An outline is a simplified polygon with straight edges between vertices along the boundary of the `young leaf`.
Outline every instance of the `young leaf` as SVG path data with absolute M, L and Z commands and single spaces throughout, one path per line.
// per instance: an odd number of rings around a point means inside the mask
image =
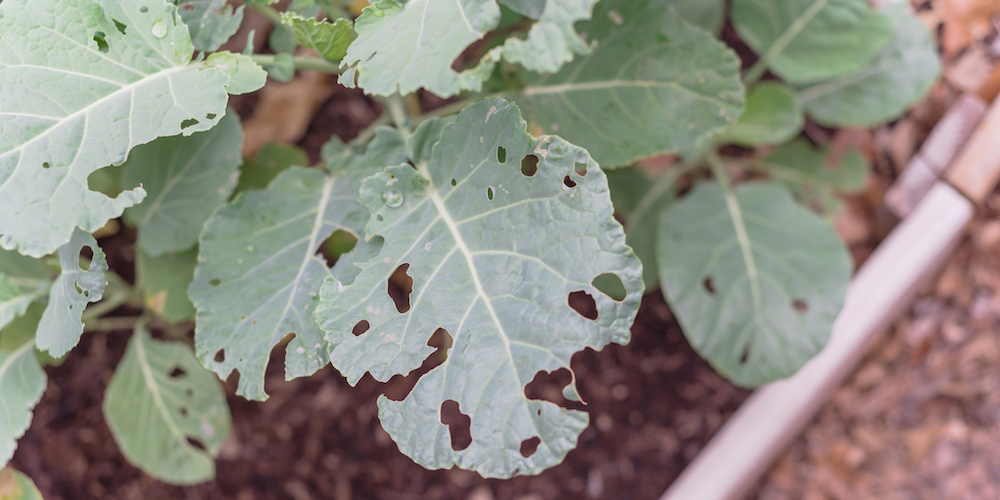
M 102 407 L 105 418 L 114 437 L 129 462 L 155 478 L 171 484 L 193 484 L 210 480 L 216 476 L 214 459 L 230 432 L 231 420 L 228 404 L 219 381 L 197 361 L 187 346 L 180 342 L 165 342 L 154 339 L 143 329 L 137 328 L 108 386 Z
M 720 141 L 751 147 L 763 144 L 777 144 L 788 140 L 798 134 L 804 121 L 802 108 L 794 92 L 783 84 L 772 82 L 761 82 L 749 93 L 746 100 L 746 109 L 739 119 L 721 134 Z
M 127 190 L 142 185 L 149 195 L 142 203 L 126 210 L 124 214 L 125 220 L 138 229 L 138 247 L 153 257 L 169 252 L 183 251 L 194 246 L 205 222 L 218 207 L 224 204 L 236 185 L 239 167 L 242 162 L 241 151 L 244 138 L 239 116 L 231 111 L 211 130 L 187 136 L 165 137 L 135 148 L 125 163 L 122 181 Z
M 143 199 L 145 192 L 140 189 L 124 192 L 114 199 L 87 189 L 87 176 L 96 169 L 123 161 L 131 148 L 159 137 L 210 129 L 224 114 L 230 83 L 240 81 L 247 90 L 247 73 L 264 73 L 251 62 L 237 65 L 232 58 L 192 62 L 193 49 L 187 28 L 176 16 L 176 7 L 165 0 L 130 2 L 118 0 L 81 0 L 75 3 L 56 0 L 5 0 L 0 6 L 0 85 L 0 126 L 5 132 L 0 144 L 0 204 L 0 246 L 39 258 L 68 242 L 76 226 L 92 232 Z
M 816 122 L 833 127 L 846 126 L 864 127 L 892 120 L 905 113 L 911 104 L 922 99 L 939 76 L 941 65 L 939 55 L 929 31 L 920 19 L 907 13 L 905 5 L 890 4 L 882 11 L 895 25 L 895 37 L 875 58 L 872 62 L 858 73 L 800 89 L 799 96 L 807 112 Z
M 178 12 L 181 18 L 188 27 L 194 48 L 199 51 L 206 52 L 214 52 L 231 38 L 238 30 L 243 20 L 243 5 L 235 9 L 224 0 L 171 0 L 178 5 Z
M 195 319 L 195 309 L 186 292 L 192 280 L 197 261 L 198 248 L 192 249 L 177 253 L 169 252 L 156 257 L 148 255 L 141 249 L 137 249 L 137 259 L 136 264 L 138 279 L 148 308 L 162 318 L 172 323 Z
M 16 318 L 24 314 L 30 304 L 38 298 L 44 295 L 51 283 L 50 272 L 39 260 L 30 258 L 11 251 L 0 250 L 0 329 Z
M 769 67 L 773 72 L 789 83 L 802 84 L 837 77 L 858 71 L 876 55 L 891 39 L 893 32 L 892 22 L 870 8 L 864 0 L 734 0 L 730 19 L 740 36 Z
M 700 183 L 683 199 L 669 207 L 662 216 L 658 236 L 659 271 L 664 293 L 693 348 L 731 381 L 740 386 L 753 387 L 791 375 L 822 349 L 829 337 L 833 323 L 842 306 L 851 272 L 851 258 L 831 227 L 807 209 L 795 203 L 787 189 L 772 183 L 745 184 L 730 193 L 714 183 Z
M 633 250 L 643 265 L 643 279 L 646 291 L 653 291 L 660 285 L 657 268 L 656 237 L 660 214 L 675 200 L 674 186 L 678 176 L 675 170 L 661 175 L 654 181 L 644 170 L 637 168 L 626 168 L 607 172 L 609 185 L 616 212 L 625 219 L 626 242 Z
M 0 500 L 42 500 L 41 494 L 30 478 L 18 471 L 10 468 L 0 469 Z
M 105 273 L 108 269 L 105 255 L 92 235 L 77 228 L 68 243 L 57 250 L 62 271 L 49 290 L 49 302 L 42 317 L 37 331 L 36 342 L 38 349 L 46 351 L 55 358 L 61 357 L 78 344 L 83 331 L 82 314 L 88 303 L 97 302 L 102 298 L 106 283 Z M 81 253 L 85 247 L 90 248 L 94 255 L 85 270 L 80 263 Z
M 203 364 L 225 378 L 234 370 L 240 371 L 238 394 L 250 399 L 265 400 L 264 375 L 271 349 L 289 334 L 295 334 L 286 351 L 286 374 L 289 379 L 311 374 L 329 362 L 326 343 L 312 315 L 323 278 L 333 272 L 316 253 L 323 241 L 339 228 L 359 235 L 367 218 L 367 210 L 358 203 L 357 194 L 362 180 L 383 166 L 403 162 L 403 138 L 395 130 L 381 129 L 364 156 L 356 156 L 329 175 L 320 170 L 295 167 L 282 172 L 265 191 L 248 191 L 217 211 L 206 224 L 200 239 L 199 261 L 189 294 L 198 311 L 195 337 L 197 354 Z
M 304 17 L 294 12 L 285 12 L 282 17 L 282 21 L 292 32 L 296 41 L 301 45 L 317 52 L 325 59 L 333 61 L 339 61 L 343 59 L 351 42 L 356 38 L 353 28 L 353 23 L 347 19 L 337 19 L 333 22 Z
M 442 327 L 455 339 L 446 361 L 423 376 L 405 399 L 398 402 L 379 397 L 379 420 L 402 452 L 424 467 L 436 469 L 459 466 L 492 478 L 536 473 L 561 461 L 588 423 L 587 414 L 525 397 L 524 388 L 538 372 L 569 368 L 571 355 L 587 346 L 599 349 L 612 342 L 626 343 L 643 292 L 640 263 L 626 244 L 622 228 L 614 219 L 605 175 L 584 150 L 555 137 L 531 138 L 516 106 L 493 97 L 463 110 L 455 123 L 446 126 L 430 157 L 415 169 L 406 163 L 367 178 L 361 188 L 361 201 L 372 213 L 365 230 L 369 239 L 385 238 L 378 256 L 360 265 L 361 271 L 352 284 L 326 277 L 316 315 L 331 345 L 330 360 L 353 386 L 367 371 L 380 381 L 415 370 L 434 349 L 426 344 L 431 334 Z M 472 445 L 461 451 L 453 450 L 447 427 L 441 423 L 441 406 L 452 400 L 471 418 Z M 405 263 L 413 285 L 406 313 L 386 292 L 388 278 Z M 615 274 L 628 292 L 620 303 L 600 292 L 591 283 L 601 275 Z M 572 309 L 569 296 L 585 297 L 596 309 L 596 316 Z M 518 451 L 523 440 L 540 439 L 536 452 L 527 458 Z M 531 154 L 538 164 L 522 163 Z
M 598 44 L 591 55 L 578 58 L 552 76 L 525 75 L 526 87 L 514 97 L 527 119 L 548 133 L 555 134 L 583 147 L 605 168 L 624 166 L 639 158 L 689 147 L 708 135 L 719 131 L 737 119 L 743 107 L 743 89 L 739 75 L 740 62 L 734 53 L 707 33 L 679 21 L 674 11 L 657 0 L 604 0 L 597 4 L 593 21 L 579 24 L 580 31 Z
M 16 447 L 16 440 L 21 437 L 30 425 L 33 408 L 40 400 L 47 382 L 46 376 L 35 355 L 34 343 L 28 341 L 11 350 L 0 350 L 0 408 L 4 409 L 0 414 L 0 467 L 5 466 L 12 457 Z
M 573 60 L 574 56 L 587 54 L 591 49 L 574 29 L 574 23 L 591 19 L 591 12 L 597 0 L 536 0 L 532 2 L 525 0 L 517 0 L 519 4 L 532 3 L 536 5 L 525 10 L 533 13 L 542 8 L 537 17 L 531 16 L 539 20 L 529 30 L 526 39 L 510 37 L 503 46 L 505 59 L 510 62 L 519 64 L 528 70 L 541 73 L 552 73 L 558 71 L 564 64 Z
M 296 146 L 278 143 L 268 143 L 261 148 L 255 159 L 244 158 L 240 171 L 239 181 L 233 193 L 239 193 L 244 191 L 265 189 L 276 176 L 291 166 L 306 166 L 310 164 L 307 154 L 300 148 Z

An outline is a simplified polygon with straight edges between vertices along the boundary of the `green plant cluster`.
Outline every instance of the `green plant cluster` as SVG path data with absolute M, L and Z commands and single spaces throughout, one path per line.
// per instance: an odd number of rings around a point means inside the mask
M 0 402 L 0 464 L 7 464 L 47 383 L 42 366 L 62 362 L 86 331 L 120 329 L 135 331 L 105 395 L 105 417 L 126 459 L 160 480 L 184 485 L 210 480 L 232 421 L 219 379 L 238 373 L 238 395 L 264 401 L 264 375 L 273 348 L 282 346 L 287 378 L 304 377 L 331 363 L 352 385 L 368 374 L 380 381 L 415 370 L 432 354 L 442 358 L 400 402 L 379 397 L 379 420 L 402 452 L 427 469 L 462 467 L 491 478 L 538 473 L 562 461 L 589 423 L 587 413 L 526 397 L 524 387 L 540 372 L 568 369 L 574 353 L 627 342 L 643 293 L 661 289 L 695 350 L 736 384 L 751 388 L 793 374 L 824 346 L 845 296 L 852 260 L 824 217 L 838 210 L 837 193 L 861 188 L 868 166 L 858 151 L 832 156 L 800 135 L 806 119 L 826 127 L 864 127 L 896 119 L 925 94 L 940 72 L 937 53 L 927 29 L 902 5 L 873 10 L 862 0 L 734 0 L 728 12 L 723 0 L 377 0 L 354 19 L 338 0 L 293 0 L 285 13 L 261 0 L 234 9 L 223 0 L 4 0 L 0 7 Z M 254 158 L 241 158 L 244 133 L 227 96 L 256 91 L 270 78 L 287 82 L 299 70 L 322 70 L 380 100 L 386 112 L 349 144 L 331 138 L 316 166 L 295 146 L 269 144 Z M 93 233 L 118 219 L 136 230 L 136 284 L 114 275 Z M 274 22 L 266 54 L 254 54 L 253 33 L 242 54 L 219 50 L 240 28 L 246 9 L 255 9 Z M 472 444 L 457 450 L 440 413 L 451 402 L 471 419 Z M 727 22 L 755 56 L 749 69 L 718 36 Z M 454 101 L 442 108 L 412 115 L 419 88 Z M 0 470 L 0 487 L 34 494 L 27 477 Z M 644 168 L 640 159 L 674 153 L 670 169 Z M 401 276 L 412 285 L 404 299 L 386 292 Z M 438 331 L 448 339 L 440 355 L 428 341 Z M 579 401 L 574 381 L 563 395 Z M 120 316 L 124 304 L 142 315 Z M 330 267 L 321 253 L 338 255 Z

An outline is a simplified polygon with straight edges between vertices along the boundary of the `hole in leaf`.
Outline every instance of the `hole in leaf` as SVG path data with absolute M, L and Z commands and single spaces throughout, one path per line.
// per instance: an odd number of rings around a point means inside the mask
M 104 32 L 98 31 L 94 35 L 93 40 L 97 43 L 99 52 L 106 53 L 109 51 L 109 46 L 106 40 L 106 36 Z
M 80 253 L 78 257 L 78 268 L 85 271 L 89 269 L 93 259 L 94 253 L 92 248 L 88 246 L 81 247 Z
M 564 177 L 563 182 L 564 189 L 571 189 L 577 186 L 577 182 L 573 181 L 568 175 Z
M 366 320 L 361 320 L 353 327 L 352 332 L 355 336 L 359 336 L 367 332 L 370 328 L 370 323 Z
M 410 265 L 406 263 L 397 267 L 387 282 L 387 294 L 392 298 L 399 313 L 406 313 L 410 308 L 410 295 L 413 289 L 413 280 L 406 272 Z
M 340 257 L 342 255 L 352 250 L 356 245 L 358 241 L 357 237 L 349 232 L 344 230 L 337 230 L 319 246 L 317 253 L 326 263 L 328 267 L 332 267 Z
M 535 437 L 530 438 L 523 441 L 520 446 L 520 452 L 523 457 L 528 458 L 536 452 L 539 445 L 541 441 L 539 437 L 535 435 Z
M 539 160 L 536 155 L 527 155 L 522 159 L 521 166 L 521 173 L 528 177 L 533 177 L 537 173 Z
M 582 316 L 590 320 L 596 320 L 598 317 L 598 312 L 594 298 L 583 290 L 571 292 L 568 296 L 568 305 L 574 310 Z
M 188 397 L 192 397 L 193 395 L 193 388 L 192 388 L 188 387 L 190 388 L 185 389 L 185 395 Z
M 447 360 L 448 353 L 453 344 L 453 338 L 446 329 L 439 328 L 429 338 L 427 345 L 436 349 L 423 362 L 419 368 L 404 376 L 399 375 L 395 376 L 387 383 L 384 393 L 387 398 L 394 401 L 401 401 L 407 397 L 421 377 Z
M 196 7 L 194 5 L 190 4 L 185 4 L 182 8 L 187 11 L 191 11 L 195 10 Z
M 139 9 L 140 13 L 147 13 L 148 11 L 148 7 L 144 6 Z
M 739 362 L 742 365 L 747 363 L 750 353 L 751 345 L 748 343 L 744 345 L 742 353 Z
M 186 371 L 181 368 L 182 367 L 176 366 L 175 366 L 168 375 L 171 378 L 177 378 L 186 375 Z
M 125 35 L 126 31 L 127 25 L 121 22 L 116 19 L 112 19 L 117 29 L 120 33 L 120 34 Z
M 85 292 L 84 291 L 78 284 L 78 282 L 74 281 L 73 283 L 75 290 L 78 294 L 82 294 Z
M 562 408 L 568 409 L 585 410 L 583 403 L 566 399 L 563 394 L 563 390 L 572 382 L 572 374 L 567 368 L 561 368 L 551 372 L 541 371 L 535 374 L 534 378 L 524 388 L 524 396 L 531 400 L 550 402 Z M 537 410 L 537 415 L 541 416 L 541 409 Z
M 804 314 L 808 312 L 809 308 L 808 302 L 802 299 L 795 299 L 792 303 L 793 309 L 800 314 Z
M 706 277 L 703 281 L 703 286 L 709 294 L 714 295 L 716 292 L 713 281 L 711 277 Z
M 494 198 L 494 191 L 491 185 L 487 190 L 487 196 L 490 201 L 492 201 Z
M 221 279 L 217 278 L 216 278 L 209 280 L 209 284 L 214 287 L 217 287 L 221 285 Z
M 472 443 L 471 428 L 471 418 L 461 412 L 459 404 L 453 400 L 445 400 L 441 406 L 441 423 L 448 426 L 453 450 L 458 451 L 466 449 Z
M 188 411 L 187 407 L 181 406 L 179 409 L 181 416 L 186 417 L 188 416 Z
M 225 362 L 225 350 L 223 349 L 219 349 L 215 354 L 213 358 L 214 362 L 221 363 Z
M 376 220 L 380 222 L 384 221 L 384 217 L 380 214 L 377 214 L 376 216 Z
M 577 175 L 583 177 L 587 175 L 587 163 L 578 162 L 574 164 L 574 170 Z
M 457 180 L 454 178 L 452 178 L 450 182 L 451 186 L 457 186 Z
M 181 128 L 182 130 L 188 128 L 197 124 L 200 123 L 197 119 L 191 118 L 190 118 L 181 122 Z
M 215 119 L 217 115 L 218 114 L 212 113 L 207 113 L 206 115 L 206 119 L 211 120 Z
M 621 279 L 616 274 L 610 273 L 603 273 L 592 280 L 592 285 L 610 298 L 618 302 L 622 302 L 627 297 L 627 291 Z
M 43 169 L 47 169 L 51 168 L 51 166 L 49 162 L 43 162 L 42 167 Z
M 506 159 L 506 152 L 504 148 L 502 147 L 498 147 L 497 153 L 497 157 L 498 163 L 503 164 L 505 163 Z
M 191 445 L 203 451 L 207 451 L 207 450 L 203 443 L 196 439 L 191 437 L 186 437 L 187 442 Z

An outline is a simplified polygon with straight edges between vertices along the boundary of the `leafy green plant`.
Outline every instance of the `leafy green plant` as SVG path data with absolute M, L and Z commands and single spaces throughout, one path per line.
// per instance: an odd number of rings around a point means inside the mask
M 264 0 L 246 2 L 274 22 L 269 55 L 217 51 L 239 29 L 244 11 L 219 0 L 4 0 L 0 5 L 0 214 L 0 404 L 0 463 L 8 462 L 47 383 L 42 365 L 60 362 L 90 329 L 134 330 L 128 349 L 107 390 L 103 413 L 127 460 L 162 480 L 185 485 L 214 477 L 214 458 L 229 433 L 230 417 L 218 378 L 239 373 L 238 395 L 265 400 L 264 375 L 273 348 L 283 345 L 286 377 L 306 377 L 330 363 L 354 385 L 367 373 L 381 381 L 414 371 L 432 354 L 431 334 L 446 336 L 442 359 L 400 402 L 379 397 L 379 419 L 401 451 L 426 468 L 466 467 L 490 478 L 537 473 L 562 461 L 589 422 L 587 413 L 526 397 L 524 388 L 539 372 L 568 369 L 574 352 L 626 342 L 643 293 L 661 288 L 695 350 L 736 384 L 752 387 L 791 375 L 823 347 L 841 306 L 851 270 L 849 255 L 823 217 L 838 208 L 836 193 L 859 187 L 868 166 L 856 151 L 837 159 L 799 136 L 806 118 L 824 126 L 867 126 L 891 120 L 924 95 L 940 70 L 928 30 L 900 5 L 872 11 L 863 0 L 735 0 L 727 16 L 722 0 L 474 0 L 463 2 L 378 0 L 352 21 L 337 0 L 297 0 L 282 14 Z M 331 138 L 316 166 L 295 146 L 269 145 L 254 159 L 240 159 L 243 132 L 226 96 L 255 91 L 270 77 L 289 80 L 297 70 L 320 70 L 381 100 L 387 112 L 350 144 Z M 114 274 L 92 233 L 118 217 L 137 230 L 135 285 Z M 455 448 L 441 410 L 451 403 L 470 418 L 472 444 Z M 741 60 L 717 37 L 726 18 L 758 59 L 741 75 Z M 407 115 L 420 88 L 455 101 L 423 114 Z M 404 300 L 387 294 L 388 282 L 401 276 L 412 285 Z M 643 168 L 640 159 L 674 153 L 671 169 Z M 28 481 L 17 473 L 0 472 L 0 486 Z M 144 311 L 140 316 L 120 316 L 123 304 Z M 567 399 L 580 400 L 573 381 L 563 391 Z M 320 252 L 340 255 L 330 267 Z

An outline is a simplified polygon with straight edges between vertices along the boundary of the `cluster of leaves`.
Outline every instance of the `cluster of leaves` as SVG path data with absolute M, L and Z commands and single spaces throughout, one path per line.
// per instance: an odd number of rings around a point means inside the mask
M 335 0 L 296 0 L 281 14 L 265 0 L 246 2 L 275 22 L 267 54 L 237 54 L 217 50 L 239 29 L 244 11 L 221 0 L 5 0 L 0 6 L 0 126 L 0 404 L 0 463 L 7 463 L 46 385 L 43 364 L 58 363 L 101 318 L 126 303 L 145 310 L 107 390 L 103 412 L 126 458 L 157 478 L 182 485 L 214 477 L 214 458 L 230 430 L 230 414 L 218 379 L 239 372 L 238 395 L 265 400 L 264 375 L 272 349 L 284 345 L 287 378 L 308 376 L 330 363 L 355 385 L 366 373 L 380 381 L 415 371 L 430 355 L 442 358 L 400 402 L 379 397 L 379 419 L 402 452 L 427 468 L 465 467 L 490 478 L 537 473 L 562 461 L 588 423 L 588 414 L 525 396 L 525 386 L 540 372 L 568 369 L 574 352 L 626 342 L 643 293 L 660 286 L 695 349 L 735 383 L 752 387 L 792 374 L 823 347 L 841 305 L 851 269 L 849 256 L 827 223 L 809 207 L 835 210 L 835 192 L 857 188 L 867 167 L 856 151 L 830 163 L 828 153 L 797 137 L 806 118 L 830 127 L 870 125 L 895 118 L 927 91 L 939 70 L 928 30 L 900 6 L 873 11 L 861 0 L 734 0 L 729 20 L 759 59 L 742 77 L 737 55 L 716 37 L 726 17 L 722 0 L 472 0 L 461 2 L 378 0 L 353 21 Z M 238 117 L 226 109 L 227 95 L 254 91 L 271 78 L 289 80 L 299 68 L 341 73 L 339 82 L 385 99 L 396 128 L 375 128 L 350 144 L 331 139 L 314 167 L 297 148 L 270 144 L 254 159 L 240 158 L 243 134 Z M 113 274 L 92 233 L 118 217 L 137 230 L 135 287 Z M 443 97 L 462 95 L 459 104 L 421 116 L 406 117 L 402 97 L 422 88 Z M 441 412 L 452 403 L 470 419 L 472 444 L 457 450 Z M 148 329 L 194 320 L 193 353 L 186 337 L 157 341 Z M 632 165 L 644 157 L 678 152 L 681 164 L 659 175 Z M 697 181 L 682 198 L 677 188 L 707 165 L 716 181 Z M 348 241 L 333 266 L 323 258 L 326 241 Z M 727 171 L 736 168 L 767 179 L 732 185 Z M 761 154 L 719 157 L 726 144 L 760 149 Z M 401 275 L 412 289 L 403 300 L 386 292 Z M 432 333 L 448 337 L 440 354 L 430 345 Z M 579 400 L 572 382 L 563 395 Z

